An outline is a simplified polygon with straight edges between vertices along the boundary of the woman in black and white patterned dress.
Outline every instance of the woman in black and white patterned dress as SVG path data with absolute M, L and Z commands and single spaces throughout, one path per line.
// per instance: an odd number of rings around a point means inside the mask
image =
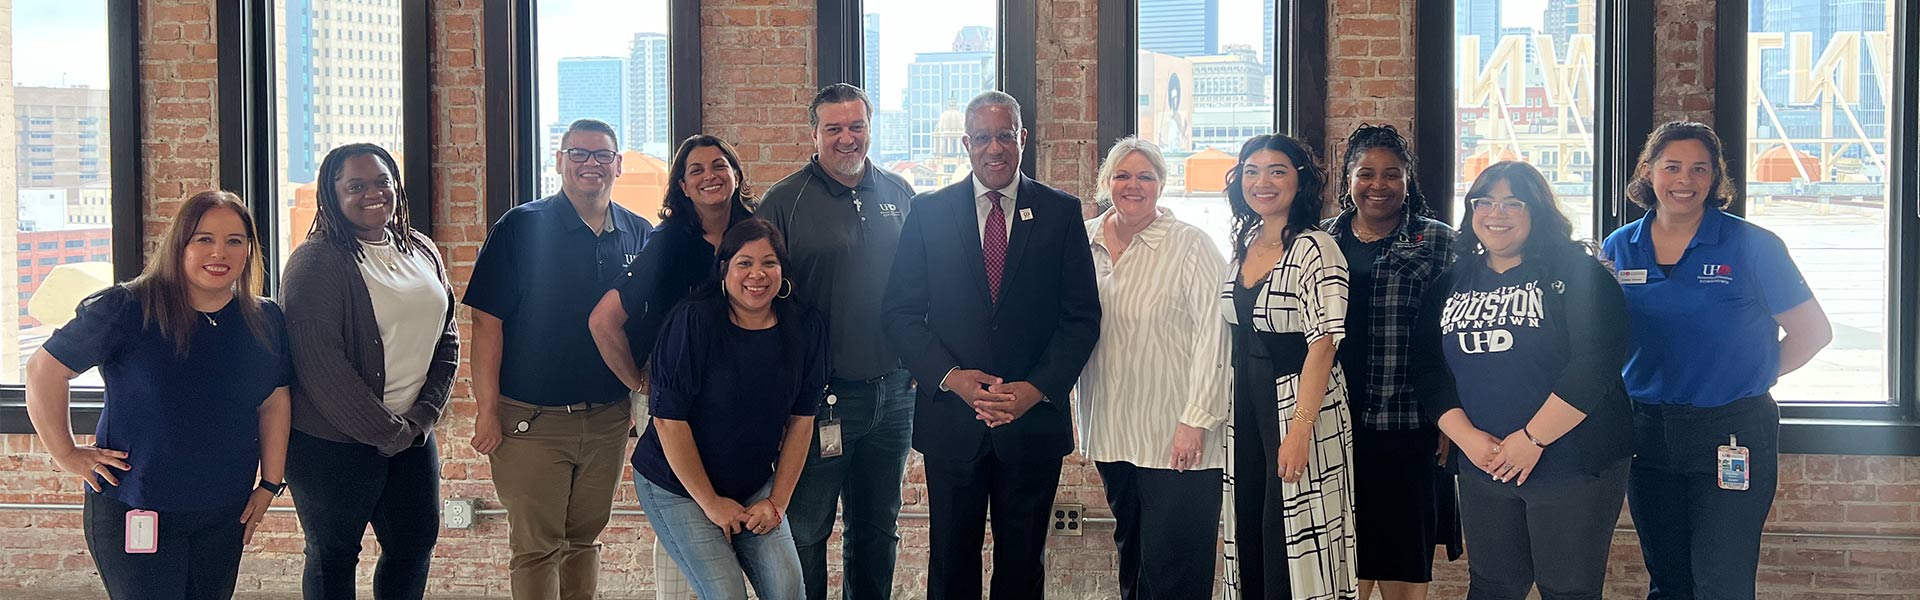
M 1318 229 L 1324 172 L 1303 144 L 1282 135 L 1260 135 L 1248 141 L 1239 154 L 1239 165 L 1229 174 L 1228 199 L 1234 213 L 1234 270 L 1221 296 L 1223 316 L 1234 325 L 1235 395 L 1229 437 L 1228 491 L 1231 507 L 1227 542 L 1229 594 L 1245 599 L 1339 600 L 1357 597 L 1352 511 L 1352 427 L 1344 378 L 1335 363 L 1335 348 L 1343 336 L 1348 290 L 1347 266 L 1334 239 Z

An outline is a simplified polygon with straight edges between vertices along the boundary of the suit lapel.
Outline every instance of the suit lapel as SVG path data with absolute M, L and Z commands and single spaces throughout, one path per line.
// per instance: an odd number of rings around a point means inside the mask
M 964 257 L 963 261 L 967 266 L 970 280 L 974 283 L 979 300 L 991 307 L 992 301 L 985 269 L 980 229 L 973 193 L 972 181 L 970 175 L 967 180 L 952 186 L 952 193 L 949 199 L 953 201 L 953 213 L 948 221 L 956 228 L 953 232 Z
M 1040 185 L 1021 175 L 1012 222 L 1006 260 L 1002 277 L 1002 291 L 1003 297 L 1009 290 L 1009 285 L 1018 270 L 1028 239 L 1032 237 L 1032 219 L 1024 218 L 1023 214 L 1030 214 L 1039 194 Z

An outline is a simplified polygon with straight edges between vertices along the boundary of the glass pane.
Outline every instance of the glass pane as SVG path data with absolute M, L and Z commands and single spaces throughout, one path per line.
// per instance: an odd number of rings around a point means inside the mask
M 79 300 L 113 283 L 109 104 L 108 3 L 103 0 L 14 3 L 8 23 L 0 23 L 0 30 L 11 30 L 11 37 L 0 36 L 0 58 L 12 66 L 11 78 L 0 80 L 0 101 L 11 107 L 12 116 L 0 120 L 0 133 L 15 146 L 15 164 L 0 169 L 0 246 L 7 257 L 0 267 L 0 384 L 22 384 L 24 362 L 42 345 L 53 330 L 70 320 Z M 94 370 L 74 382 L 75 386 L 98 386 L 102 382 Z
M 306 239 L 317 212 L 317 188 L 327 183 L 314 181 L 320 164 L 331 148 L 354 143 L 374 143 L 386 149 L 400 162 L 405 162 L 402 82 L 402 0 L 276 0 L 277 145 L 279 235 L 276 260 L 283 264 L 294 248 Z
M 1747 217 L 1781 236 L 1832 322 L 1835 340 L 1807 366 L 1780 380 L 1773 393 L 1783 401 L 1887 402 L 1886 381 L 1888 193 L 1888 112 L 1895 57 L 1887 24 L 1893 21 L 1894 3 L 1883 0 L 1772 0 L 1753 2 L 1747 39 L 1750 77 L 1746 184 Z
M 1455 0 L 1457 138 L 1454 188 L 1444 196 L 1431 190 L 1425 193 L 1436 200 L 1450 195 L 1455 217 L 1464 213 L 1464 196 L 1477 176 L 1490 164 L 1510 160 L 1524 161 L 1538 168 L 1552 185 L 1560 207 L 1574 224 L 1576 238 L 1596 237 L 1599 225 L 1594 207 L 1595 107 L 1595 0 Z
M 578 119 L 596 119 L 615 129 L 623 156 L 613 192 L 613 201 L 653 221 L 667 190 L 668 163 L 677 140 L 671 139 L 671 83 L 668 35 L 669 12 L 666 0 L 625 0 L 618 2 L 570 0 L 541 0 L 535 3 L 537 29 L 535 55 L 538 66 L 539 192 L 543 197 L 561 191 L 556 159 L 566 127 Z
M 1274 131 L 1273 63 L 1275 2 L 1271 0 L 1137 0 L 1138 33 L 1136 91 L 1139 136 L 1160 146 L 1170 166 L 1160 202 L 1183 220 L 1205 229 L 1227 253 L 1231 213 L 1224 196 L 1224 177 L 1246 139 Z
M 867 0 L 864 4 L 863 24 L 865 63 L 864 86 L 877 108 L 873 121 L 870 157 L 875 163 L 902 176 L 918 190 L 931 190 L 963 179 L 972 171 L 960 140 L 965 136 L 963 112 L 966 103 L 982 91 L 1000 88 L 995 67 L 998 47 L 998 2 L 991 0 L 924 2 L 916 0 Z M 1034 99 L 1020 98 L 1021 103 L 1032 103 Z

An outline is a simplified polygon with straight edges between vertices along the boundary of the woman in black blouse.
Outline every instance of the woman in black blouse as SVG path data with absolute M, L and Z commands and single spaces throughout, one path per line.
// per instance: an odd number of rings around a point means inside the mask
M 829 371 L 824 318 L 791 299 L 791 283 L 781 275 L 786 258 L 782 236 L 764 220 L 748 219 L 730 229 L 720 246 L 721 266 L 715 282 L 673 310 L 659 335 L 650 372 L 650 421 L 632 456 L 638 498 L 660 542 L 700 598 L 746 598 L 743 573 L 761 599 L 799 599 L 802 593 L 799 559 L 785 514 L 811 443 L 813 419 L 823 395 Z
M 1628 347 L 1624 295 L 1608 269 L 1591 255 L 1592 245 L 1571 240 L 1572 223 L 1558 209 L 1549 183 L 1532 165 L 1502 161 L 1483 171 L 1469 191 L 1455 269 L 1433 285 L 1425 301 L 1415 336 L 1414 373 L 1425 410 L 1457 447 L 1461 512 L 1471 575 L 1470 598 L 1524 598 L 1536 584 L 1544 598 L 1597 598 L 1601 595 L 1614 527 L 1626 493 L 1631 411 L 1621 375 Z

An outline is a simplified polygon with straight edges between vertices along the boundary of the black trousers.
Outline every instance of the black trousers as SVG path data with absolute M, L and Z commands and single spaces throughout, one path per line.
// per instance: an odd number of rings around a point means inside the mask
M 429 438 L 424 445 L 409 448 L 391 457 L 382 457 L 372 445 L 328 441 L 295 431 L 290 434 L 287 475 L 306 542 L 302 589 L 307 600 L 354 600 L 355 576 L 365 532 L 371 523 L 381 550 L 374 572 L 373 588 L 375 600 L 418 600 L 423 596 L 439 527 L 439 465 L 435 440 Z
M 1062 460 L 1010 461 L 990 450 L 970 461 L 925 459 L 925 473 L 930 513 L 929 536 L 928 597 L 933 600 L 981 599 L 982 553 L 987 516 L 991 510 L 994 543 L 991 597 L 995 600 L 1039 599 L 1044 597 L 1044 555 L 1052 505 L 1062 465 Z
M 1290 600 L 1291 592 L 1286 553 L 1282 481 L 1278 475 L 1277 454 L 1281 438 L 1277 405 L 1269 392 L 1265 397 L 1236 397 L 1234 449 L 1236 469 L 1233 501 L 1236 513 L 1236 554 L 1240 562 L 1240 594 L 1242 600 Z
M 227 600 L 233 596 L 240 562 L 245 528 L 239 521 L 245 507 L 244 503 L 225 508 L 196 511 L 158 511 L 158 543 L 156 553 L 131 555 L 125 552 L 125 515 L 132 507 L 97 493 L 86 493 L 84 501 L 83 516 L 86 541 L 109 597 L 115 600 Z
M 1524 600 L 1537 584 L 1542 600 L 1598 600 L 1602 597 L 1613 534 L 1626 494 L 1629 460 L 1623 460 L 1595 475 L 1583 474 L 1549 480 L 1531 480 L 1522 486 L 1497 481 L 1473 466 L 1463 466 L 1459 478 L 1461 516 L 1469 558 L 1470 582 L 1468 600 Z
M 1118 552 L 1121 597 L 1125 600 L 1178 600 L 1212 598 L 1216 562 L 1214 552 L 1221 506 L 1221 469 L 1183 471 L 1138 467 L 1128 462 L 1100 462 L 1095 464 L 1103 481 L 1108 502 L 1116 521 L 1114 536 Z

